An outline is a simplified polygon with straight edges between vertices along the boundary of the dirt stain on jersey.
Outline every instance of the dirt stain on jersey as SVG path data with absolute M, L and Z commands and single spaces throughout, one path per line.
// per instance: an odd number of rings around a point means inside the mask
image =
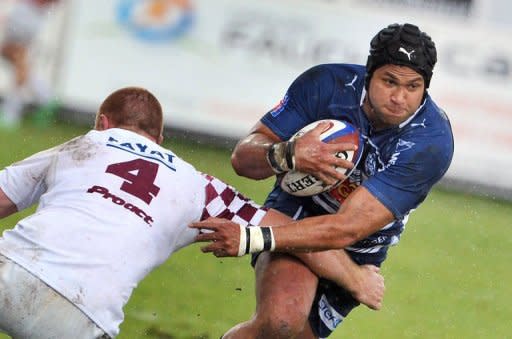
M 90 158 L 94 156 L 97 152 L 98 148 L 98 144 L 86 136 L 81 136 L 71 140 L 62 146 L 61 152 L 71 152 L 71 157 L 78 165 Z
M 74 297 L 70 299 L 71 302 L 76 305 L 83 305 L 83 294 L 84 292 L 82 286 L 81 288 L 80 286 L 79 291 Z

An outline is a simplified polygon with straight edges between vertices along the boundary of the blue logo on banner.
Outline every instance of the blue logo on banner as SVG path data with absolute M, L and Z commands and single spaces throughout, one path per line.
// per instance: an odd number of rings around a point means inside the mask
M 195 20 L 195 12 L 190 0 L 120 0 L 117 10 L 117 19 L 121 25 L 126 28 L 137 37 L 143 40 L 156 41 L 166 41 L 175 39 L 180 37 L 187 33 L 193 25 Z

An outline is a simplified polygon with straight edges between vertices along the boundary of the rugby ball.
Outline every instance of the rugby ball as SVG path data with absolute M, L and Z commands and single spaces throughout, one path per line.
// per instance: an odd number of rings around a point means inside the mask
M 357 151 L 348 151 L 338 152 L 336 156 L 350 161 L 356 165 L 362 153 L 362 145 L 361 138 L 357 129 L 352 125 L 347 122 L 331 119 L 327 119 L 314 122 L 304 127 L 292 136 L 290 140 L 298 138 L 315 127 L 321 122 L 329 122 L 329 124 L 325 129 L 320 136 L 320 140 L 326 143 L 352 143 L 359 146 Z M 311 174 L 293 170 L 283 173 L 280 177 L 280 187 L 286 192 L 295 196 L 312 196 L 329 190 L 341 184 L 342 179 L 332 185 L 328 185 Z M 351 173 L 353 169 L 347 169 L 337 166 L 336 170 L 343 173 L 348 177 Z

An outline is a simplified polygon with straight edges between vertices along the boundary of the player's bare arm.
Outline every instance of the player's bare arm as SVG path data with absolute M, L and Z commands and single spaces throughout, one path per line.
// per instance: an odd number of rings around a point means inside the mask
M 275 240 L 275 250 L 318 250 L 337 249 L 344 248 L 357 242 L 376 232 L 394 220 L 394 216 L 390 210 L 375 197 L 364 187 L 360 185 L 347 199 L 336 214 L 318 216 L 308 218 L 288 224 L 281 227 L 272 229 Z
M 7 196 L 1 188 L 0 189 L 0 218 L 3 218 L 15 213 L 18 211 L 16 206 Z
M 310 252 L 299 252 L 291 253 L 305 263 L 307 267 L 311 270 L 318 276 L 332 281 L 348 290 L 354 298 L 371 309 L 376 310 L 381 309 L 385 290 L 384 277 L 380 274 L 380 270 L 377 266 L 371 265 L 364 265 L 360 266 L 354 263 L 344 250 L 328 250 L 330 251 Z
M 360 266 L 354 263 L 349 257 L 344 250 L 332 250 L 328 251 L 309 253 L 291 253 L 302 261 L 317 276 L 331 280 L 344 287 L 360 302 L 372 309 L 377 310 L 381 308 L 383 296 L 385 288 L 384 284 L 384 280 L 378 268 L 370 265 Z M 240 229 L 239 225 L 224 219 L 215 218 L 211 218 L 206 221 L 193 224 L 190 227 L 215 229 L 215 233 L 222 229 L 224 235 L 229 235 L 238 234 L 230 239 L 227 237 L 209 244 L 202 249 L 205 252 L 211 252 L 220 257 L 228 255 L 224 250 L 223 246 L 228 242 L 232 248 L 239 248 L 240 242 L 239 238 L 240 233 Z M 262 225 L 271 224 L 276 226 L 290 222 L 290 218 L 279 212 L 274 210 L 270 210 L 261 222 Z M 198 239 L 201 239 L 202 235 L 198 235 Z
M 259 121 L 253 128 L 248 136 L 241 140 L 234 149 L 231 159 L 232 164 L 237 174 L 254 179 L 265 179 L 279 172 L 293 169 L 312 174 L 328 184 L 332 184 L 339 180 L 344 180 L 345 176 L 340 172 L 335 170 L 335 167 L 352 168 L 354 164 L 350 162 L 335 156 L 336 152 L 355 150 L 357 146 L 347 143 L 327 144 L 320 141 L 319 137 L 328 124 L 322 124 L 300 137 L 289 148 L 278 136 Z M 279 169 L 273 168 L 270 164 L 269 150 L 274 144 L 275 148 L 272 153 Z M 287 156 L 293 164 L 285 163 Z M 286 165 L 279 165 L 282 160 Z
M 253 227 L 248 237 L 240 231 L 240 225 L 224 220 L 210 219 L 205 221 L 192 224 L 193 228 L 207 229 L 214 232 L 199 234 L 195 240 L 212 242 L 203 248 L 203 252 L 212 252 L 218 256 L 233 256 L 242 255 L 244 251 L 248 253 L 252 252 L 253 248 L 248 248 L 240 241 L 243 237 L 251 246 L 255 245 L 254 252 L 262 251 L 264 247 L 269 247 L 275 251 L 317 251 L 333 249 L 342 249 L 374 233 L 395 219 L 392 212 L 386 207 L 364 187 L 359 187 L 349 197 L 336 214 L 317 216 L 296 221 L 277 227 Z M 255 241 L 254 237 L 260 239 Z M 261 247 L 258 251 L 257 247 Z
M 258 122 L 252 129 L 249 134 L 249 135 L 239 141 L 234 150 L 231 157 L 232 166 L 238 175 L 244 176 L 253 179 L 265 179 L 275 174 L 267 160 L 267 153 L 271 145 L 281 141 L 277 135 L 273 133 L 270 129 L 260 122 Z

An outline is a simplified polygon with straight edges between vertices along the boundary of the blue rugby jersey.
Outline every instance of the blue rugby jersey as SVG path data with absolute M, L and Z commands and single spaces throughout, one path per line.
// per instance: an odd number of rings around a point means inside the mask
M 349 64 L 326 64 L 313 67 L 302 74 L 291 84 L 283 100 L 260 120 L 283 140 L 287 140 L 296 132 L 309 123 L 322 119 L 336 119 L 350 122 L 358 128 L 364 141 L 363 156 L 349 179 L 333 190 L 313 197 L 299 198 L 285 193 L 277 184 L 267 198 L 266 205 L 282 211 L 295 218 L 336 212 L 347 196 L 361 184 L 366 188 L 395 215 L 395 220 L 367 238 L 358 242 L 347 249 L 361 254 L 372 253 L 378 265 L 384 260 L 388 247 L 397 243 L 410 213 L 423 201 L 434 184 L 440 180 L 450 165 L 454 149 L 453 138 L 450 123 L 443 110 L 438 107 L 428 95 L 417 111 L 406 121 L 399 126 L 379 131 L 374 131 L 362 108 L 362 100 L 365 96 L 364 79 L 366 70 L 364 66 Z

